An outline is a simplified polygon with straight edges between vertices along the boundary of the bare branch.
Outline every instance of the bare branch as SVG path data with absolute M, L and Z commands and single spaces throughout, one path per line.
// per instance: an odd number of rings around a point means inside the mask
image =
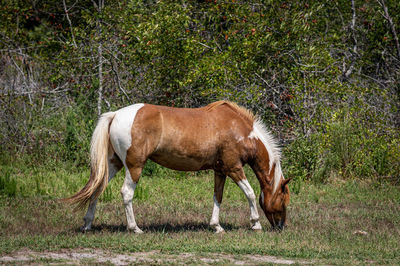
M 211 47 L 207 45 L 197 41 L 193 41 L 209 49 L 213 49 Z
M 280 94 L 279 91 L 278 91 L 271 86 L 266 80 L 262 78 L 259 74 L 255 73 L 255 75 L 259 78 L 272 90 L 277 94 Z
M 343 69 L 342 80 L 346 80 L 352 73 L 353 72 L 356 59 L 357 51 L 357 43 L 355 27 L 356 23 L 356 14 L 355 1 L 353 0 L 351 1 L 352 5 L 352 19 L 350 28 L 351 28 L 353 40 L 354 44 L 351 57 L 351 61 L 350 66 L 346 69 L 345 65 L 344 63 Z
M 357 41 L 355 32 L 356 16 L 355 2 L 356 1 L 352 0 L 352 22 L 351 27 L 354 44 L 353 51 L 356 55 L 357 51 Z
M 98 92 L 98 103 L 97 101 L 98 116 L 100 116 L 102 112 L 101 108 L 103 97 L 103 57 L 101 34 L 102 36 L 101 20 L 99 17 L 97 20 L 97 33 L 99 38 L 98 49 L 98 61 L 99 59 L 98 72 L 99 85 Z M 98 9 L 99 13 L 101 13 L 104 5 L 104 1 L 100 0 L 99 0 L 99 4 Z
M 126 92 L 122 86 L 120 82 L 119 74 L 118 73 L 114 66 L 114 62 L 112 59 L 110 63 L 111 63 L 112 71 L 114 72 L 119 89 L 120 89 L 123 93 L 127 99 L 129 102 L 130 100 L 130 99 Z
M 392 19 L 389 14 L 388 9 L 386 5 L 384 0 L 377 0 L 379 4 L 380 4 L 384 11 L 383 17 L 386 19 L 388 23 L 394 39 L 397 51 L 397 56 L 400 60 L 400 47 L 398 37 L 396 32 L 394 23 L 393 23 Z
M 65 0 L 63 0 L 64 12 L 65 10 L 66 17 L 70 26 L 70 28 L 73 44 L 74 47 L 77 48 L 77 45 L 75 41 L 75 38 L 72 27 L 72 23 L 69 17 L 68 11 Z

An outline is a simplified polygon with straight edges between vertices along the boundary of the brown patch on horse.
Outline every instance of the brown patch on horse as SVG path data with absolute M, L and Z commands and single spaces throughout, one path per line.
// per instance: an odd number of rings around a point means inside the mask
M 222 201 L 224 187 L 226 179 L 226 175 L 218 172 L 215 172 L 214 175 L 214 194 L 218 203 L 221 203 Z

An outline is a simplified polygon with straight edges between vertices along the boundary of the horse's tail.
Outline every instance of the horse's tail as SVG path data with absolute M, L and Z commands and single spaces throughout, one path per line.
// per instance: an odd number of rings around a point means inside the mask
M 77 204 L 77 209 L 81 209 L 85 207 L 87 203 L 98 198 L 105 189 L 108 183 L 109 171 L 108 158 L 110 153 L 114 152 L 109 139 L 109 128 L 116 113 L 114 112 L 109 112 L 103 114 L 100 118 L 94 131 L 91 141 L 90 154 L 91 172 L 90 177 L 86 185 L 81 190 L 71 197 L 63 199 L 63 201 L 73 204 Z

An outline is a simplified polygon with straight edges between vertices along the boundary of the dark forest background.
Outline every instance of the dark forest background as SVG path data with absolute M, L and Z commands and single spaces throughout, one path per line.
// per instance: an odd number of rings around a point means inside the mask
M 283 146 L 283 167 L 285 175 L 299 181 L 310 180 L 325 182 L 332 178 L 352 178 L 384 180 L 399 184 L 400 162 L 399 110 L 400 104 L 400 51 L 399 40 L 400 4 L 397 0 L 333 1 L 243 1 L 239 0 L 213 1 L 133 1 L 19 0 L 2 0 L 0 4 L 0 137 L 2 164 L 9 164 L 17 160 L 37 164 L 72 162 L 75 167 L 87 166 L 90 138 L 99 114 L 135 103 L 142 102 L 180 107 L 199 107 L 216 100 L 224 99 L 233 101 L 252 110 L 262 118 Z

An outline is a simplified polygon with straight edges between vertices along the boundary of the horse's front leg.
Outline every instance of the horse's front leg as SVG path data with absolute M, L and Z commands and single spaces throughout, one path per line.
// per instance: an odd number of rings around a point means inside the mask
M 210 221 L 210 226 L 214 229 L 216 233 L 220 233 L 224 231 L 224 230 L 219 223 L 219 219 L 220 205 L 222 201 L 224 185 L 226 180 L 226 175 L 223 174 L 215 171 L 214 174 L 214 197 L 213 195 L 214 203 L 212 217 Z
M 250 208 L 250 220 L 252 224 L 252 229 L 255 230 L 259 230 L 263 229 L 259 221 L 259 216 L 256 203 L 256 198 L 254 192 L 245 175 L 242 166 L 238 169 L 228 174 L 236 183 L 245 194 L 248 200 Z

